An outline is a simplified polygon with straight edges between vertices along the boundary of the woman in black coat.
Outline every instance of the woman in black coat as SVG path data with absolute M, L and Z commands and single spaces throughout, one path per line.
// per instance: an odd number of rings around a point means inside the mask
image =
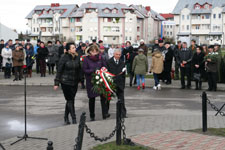
M 66 99 L 65 111 L 65 115 L 64 118 L 65 124 L 70 124 L 70 122 L 68 116 L 70 114 L 72 119 L 72 123 L 75 124 L 77 123 L 76 118 L 74 104 L 75 98 L 77 91 L 79 81 L 80 69 L 81 69 L 80 64 L 80 59 L 77 52 L 76 51 L 75 45 L 73 43 L 69 43 L 66 47 L 67 52 L 63 55 L 62 56 L 58 64 L 58 68 L 57 73 L 55 80 L 55 83 L 54 90 L 57 90 L 59 85 L 60 84 L 61 84 L 65 99 Z
M 173 56 L 173 52 L 170 46 L 170 43 L 168 42 L 165 43 L 165 48 L 166 48 L 162 53 L 164 57 L 164 65 L 163 76 L 163 80 L 166 80 L 166 84 L 171 84 L 171 71 Z
M 194 74 L 194 79 L 196 84 L 196 88 L 195 88 L 196 90 L 200 89 L 201 91 L 202 85 L 202 76 L 204 69 L 204 56 L 205 56 L 203 52 L 202 53 L 202 49 L 201 47 L 197 47 L 196 49 L 196 53 L 194 55 L 192 59 L 192 63 L 194 68 L 193 70 Z

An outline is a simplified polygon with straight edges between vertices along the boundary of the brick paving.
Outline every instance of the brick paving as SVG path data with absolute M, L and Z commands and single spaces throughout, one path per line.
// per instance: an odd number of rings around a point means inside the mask
M 132 141 L 133 141 L 138 144 L 157 149 L 158 150 L 225 150 L 225 138 L 221 137 L 213 136 L 209 136 L 196 133 L 179 131 L 167 131 L 169 132 L 157 133 L 148 133 L 142 134 L 135 136 L 132 137 Z

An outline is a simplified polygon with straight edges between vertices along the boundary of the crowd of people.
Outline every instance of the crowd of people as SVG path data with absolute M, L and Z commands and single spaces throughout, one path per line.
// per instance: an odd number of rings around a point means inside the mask
M 129 84 L 131 88 L 135 83 L 137 86 L 137 90 L 145 89 L 145 78 L 147 74 L 152 73 L 155 83 L 152 88 L 155 90 L 161 90 L 162 86 L 160 82 L 167 84 L 172 84 L 172 79 L 181 81 L 181 89 L 191 89 L 191 81 L 195 81 L 195 90 L 202 90 L 202 81 L 208 81 L 208 91 L 217 91 L 217 82 L 224 82 L 225 68 L 221 50 L 219 45 L 204 45 L 198 46 L 195 40 L 190 41 L 192 46 L 188 47 L 186 42 L 177 41 L 177 45 L 174 45 L 161 39 L 156 39 L 151 54 L 144 40 L 140 40 L 140 46 L 137 48 L 132 47 L 131 41 L 127 41 L 123 46 L 111 45 L 108 50 L 101 39 L 97 42 L 95 39 L 90 44 L 89 41 L 81 42 L 77 45 L 73 43 L 61 42 L 57 39 L 55 42 L 49 41 L 45 43 L 39 40 L 35 46 L 31 44 L 29 39 L 20 41 L 16 39 L 14 45 L 12 39 L 5 42 L 1 39 L 0 50 L 0 68 L 3 72 L 6 79 L 11 78 L 12 73 L 15 76 L 14 81 L 22 80 L 24 74 L 32 78 L 33 66 L 35 64 L 36 73 L 42 77 L 46 77 L 46 69 L 48 66 L 48 74 L 53 75 L 57 72 L 55 80 L 55 90 L 61 85 L 66 100 L 65 113 L 65 125 L 70 123 L 68 116 L 71 115 L 72 119 L 72 123 L 76 123 L 76 118 L 74 104 L 76 93 L 78 89 L 78 84 L 81 83 L 81 88 L 86 89 L 89 100 L 89 108 L 91 121 L 95 121 L 95 98 L 100 96 L 102 109 L 102 115 L 103 119 L 110 117 L 109 110 L 109 103 L 104 96 L 94 93 L 92 89 L 93 85 L 91 81 L 93 73 L 103 67 L 107 68 L 109 72 L 116 75 L 114 81 L 117 86 L 116 94 L 123 104 L 122 117 L 126 117 L 126 111 L 124 99 L 125 77 L 129 74 Z M 148 57 L 152 57 L 151 61 L 150 63 Z M 187 84 L 184 83 L 186 78 Z

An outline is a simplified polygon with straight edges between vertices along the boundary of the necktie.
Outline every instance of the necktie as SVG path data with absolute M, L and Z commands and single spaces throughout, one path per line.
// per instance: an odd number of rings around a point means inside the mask
M 116 64 L 118 64 L 118 60 L 116 60 Z

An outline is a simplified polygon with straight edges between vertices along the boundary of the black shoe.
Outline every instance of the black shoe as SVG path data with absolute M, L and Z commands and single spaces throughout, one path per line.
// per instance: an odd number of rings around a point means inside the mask
M 103 118 L 104 120 L 110 117 L 112 115 L 109 114 L 106 114 L 106 116 L 105 114 Z
M 76 118 L 74 119 L 72 119 L 72 124 L 77 124 Z
M 130 87 L 132 87 L 132 83 L 130 83 Z
M 91 118 L 90 121 L 95 121 L 95 118 Z
M 70 123 L 69 118 L 68 117 L 64 117 L 64 123 L 65 125 L 69 125 Z
M 17 81 L 19 80 L 15 78 L 13 81 Z

